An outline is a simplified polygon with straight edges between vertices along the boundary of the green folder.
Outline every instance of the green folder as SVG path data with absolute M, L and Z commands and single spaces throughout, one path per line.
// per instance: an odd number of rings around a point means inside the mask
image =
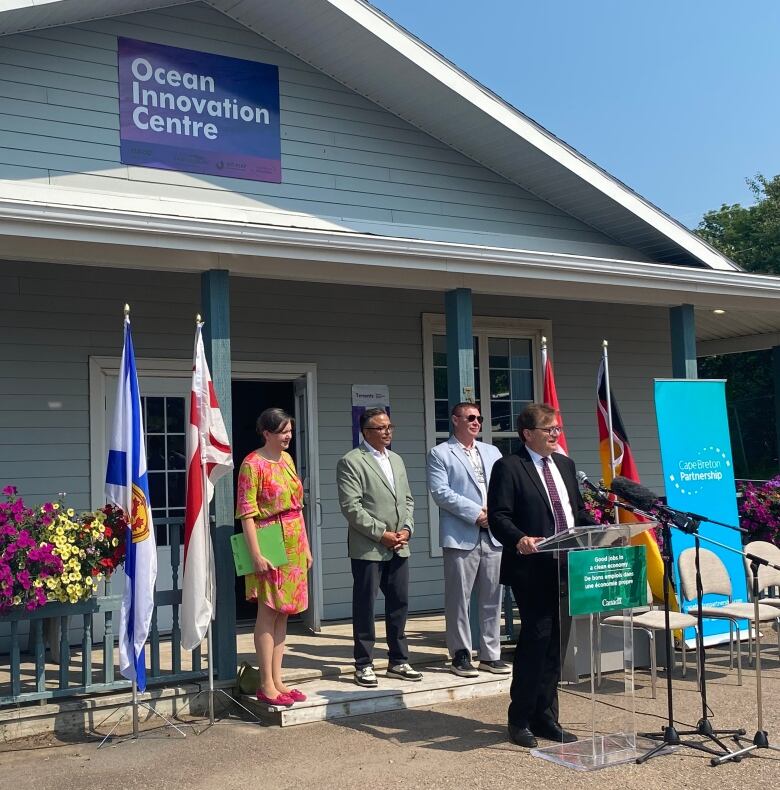
M 257 538 L 260 551 L 264 558 L 270 561 L 275 568 L 285 565 L 289 562 L 284 545 L 284 539 L 281 521 L 257 528 Z M 255 573 L 254 567 L 243 532 L 231 536 L 231 545 L 237 577 Z

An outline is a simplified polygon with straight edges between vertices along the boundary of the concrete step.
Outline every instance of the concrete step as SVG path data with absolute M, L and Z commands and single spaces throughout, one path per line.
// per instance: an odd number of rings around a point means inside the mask
M 239 700 L 265 723 L 284 727 L 313 722 L 408 708 L 423 707 L 447 702 L 508 693 L 512 676 L 481 672 L 477 678 L 460 678 L 442 666 L 421 668 L 424 674 L 422 681 L 414 682 L 404 681 L 378 674 L 379 686 L 373 690 L 356 686 L 350 674 L 296 684 L 308 697 L 306 701 L 287 708 L 273 707 L 259 702 L 252 696 L 242 695 Z

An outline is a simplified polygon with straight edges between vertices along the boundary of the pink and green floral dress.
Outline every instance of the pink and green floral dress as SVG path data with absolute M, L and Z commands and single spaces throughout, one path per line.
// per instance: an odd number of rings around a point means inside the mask
M 243 461 L 238 475 L 236 519 L 254 518 L 258 527 L 274 524 L 281 520 L 288 563 L 265 574 L 250 574 L 245 577 L 247 600 L 257 600 L 284 614 L 298 614 L 308 607 L 307 559 L 308 540 L 303 515 L 303 486 L 295 471 L 294 463 L 290 455 L 284 451 L 279 462 L 269 461 L 254 450 Z

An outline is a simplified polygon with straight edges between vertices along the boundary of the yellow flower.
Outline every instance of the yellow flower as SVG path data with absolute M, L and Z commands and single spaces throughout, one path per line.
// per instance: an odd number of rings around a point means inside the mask
M 50 589 L 54 589 L 57 585 L 57 581 L 52 577 L 48 577 L 46 580 L 46 586 Z
M 17 595 L 13 597 L 12 602 L 14 606 L 17 606 L 21 604 L 21 597 Z
M 57 536 L 62 537 L 64 536 L 64 528 L 61 526 L 57 526 L 55 532 Z
M 112 547 L 117 547 L 119 543 L 119 540 L 116 538 L 112 538 L 111 543 Z
M 72 518 L 75 514 L 75 512 L 73 508 L 68 508 L 67 511 L 66 510 L 68 516 Z
M 55 510 L 59 510 L 60 508 L 60 507 L 59 503 L 53 503 L 53 509 Z
M 99 526 L 99 531 L 102 533 L 106 532 L 105 531 L 105 525 L 102 523 L 100 523 Z
M 91 577 L 87 576 L 84 581 L 85 585 L 88 587 L 92 587 L 93 585 L 93 581 Z
M 101 534 L 98 530 L 94 529 L 91 532 L 92 537 L 95 539 L 99 539 Z
M 43 586 L 43 581 L 40 579 L 35 579 L 33 583 L 33 587 L 39 588 Z
M 80 550 L 79 551 L 79 556 L 82 560 L 83 559 L 86 557 L 86 552 L 82 549 Z

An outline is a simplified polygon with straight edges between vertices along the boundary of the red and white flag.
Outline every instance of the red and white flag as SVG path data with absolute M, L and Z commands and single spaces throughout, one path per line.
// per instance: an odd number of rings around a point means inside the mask
M 541 351 L 542 355 L 543 375 L 543 402 L 555 409 L 558 414 L 558 423 L 563 429 L 563 419 L 560 410 L 551 362 L 548 356 L 546 340 L 543 338 Z M 561 432 L 558 438 L 559 452 L 568 456 L 568 449 L 565 434 Z
M 186 499 L 181 621 L 181 645 L 186 650 L 192 650 L 200 644 L 206 633 L 213 616 L 216 594 L 214 562 L 209 520 L 209 504 L 213 496 L 215 482 L 233 469 L 233 459 L 229 441 L 207 364 L 202 337 L 202 322 L 197 323 L 195 340 L 190 414 L 186 440 L 187 464 Z

